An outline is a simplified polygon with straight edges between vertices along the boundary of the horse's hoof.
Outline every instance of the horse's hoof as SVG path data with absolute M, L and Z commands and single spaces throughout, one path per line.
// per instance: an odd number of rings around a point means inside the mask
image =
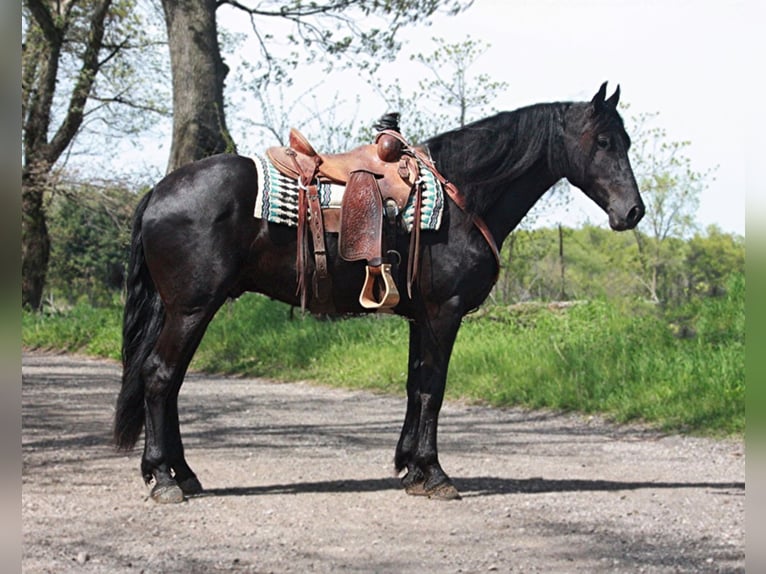
M 432 499 L 449 501 L 447 500 L 461 500 L 461 496 L 455 486 L 448 482 L 447 483 L 443 483 L 429 490 L 424 490 L 425 495 Z
M 178 484 L 183 494 L 187 496 L 191 496 L 199 494 L 204 490 L 200 482 L 196 476 L 191 476 Z
M 165 504 L 168 503 L 179 503 L 185 501 L 184 493 L 178 485 L 174 484 L 167 485 L 156 485 L 152 488 L 150 496 L 157 503 Z
M 427 496 L 428 494 L 425 489 L 425 481 L 419 481 L 417 482 L 413 482 L 405 486 L 405 491 L 408 495 L 417 496 Z

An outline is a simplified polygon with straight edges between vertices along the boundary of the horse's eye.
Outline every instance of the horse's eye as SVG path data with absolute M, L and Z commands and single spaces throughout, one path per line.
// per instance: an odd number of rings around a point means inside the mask
M 599 149 L 605 150 L 609 149 L 610 145 L 610 141 L 609 137 L 605 136 L 599 136 L 597 139 L 597 145 Z

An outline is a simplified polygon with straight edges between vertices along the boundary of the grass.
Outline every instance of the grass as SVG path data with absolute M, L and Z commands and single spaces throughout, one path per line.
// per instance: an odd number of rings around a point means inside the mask
M 104 357 L 119 360 L 121 347 L 121 331 L 122 309 L 117 307 L 96 308 L 84 303 L 80 303 L 65 311 L 47 311 L 40 313 L 24 312 L 22 318 L 22 344 L 26 347 L 74 352 L 80 352 L 99 357 Z
M 619 422 L 644 421 L 669 431 L 688 431 L 705 434 L 744 433 L 744 277 L 734 277 L 725 296 L 695 302 L 675 312 L 671 319 L 647 304 L 597 301 L 553 311 L 543 306 L 484 309 L 481 317 L 469 316 L 460 331 L 450 366 L 447 396 L 501 406 L 509 405 L 603 414 Z M 325 384 L 403 394 L 406 377 L 408 328 L 405 320 L 386 316 L 327 321 L 291 314 L 289 307 L 256 295 L 247 295 L 223 307 L 210 326 L 191 366 L 198 370 L 290 380 L 312 380 Z M 62 314 L 23 314 L 23 345 L 30 347 L 62 349 L 119 359 L 121 308 L 97 309 L 81 304 Z

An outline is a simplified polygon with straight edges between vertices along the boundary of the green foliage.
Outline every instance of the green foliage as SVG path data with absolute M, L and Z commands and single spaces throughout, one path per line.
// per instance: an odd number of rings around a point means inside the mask
M 744 275 L 736 274 L 730 278 L 725 296 L 696 299 L 669 318 L 656 305 L 600 300 L 563 307 L 534 304 L 489 307 L 465 321 L 454 350 L 448 381 L 447 398 L 460 398 L 501 406 L 509 405 L 604 414 L 618 421 L 645 421 L 668 430 L 708 433 L 744 433 Z M 194 369 L 288 380 L 309 379 L 326 384 L 403 394 L 406 378 L 408 328 L 406 322 L 396 317 L 367 317 L 344 320 L 322 320 L 298 315 L 284 305 L 252 293 L 224 306 L 213 320 L 193 362 Z M 25 346 L 67 349 L 118 358 L 120 308 L 96 309 L 79 305 L 64 314 L 24 314 L 22 335 Z
M 594 225 L 585 225 L 578 229 L 563 228 L 560 236 L 558 228 L 521 229 L 512 233 L 504 245 L 501 256 L 504 265 L 492 297 L 494 303 L 507 304 L 522 301 L 578 300 L 600 298 L 647 298 L 647 279 L 640 261 L 640 242 L 646 240 L 645 235 L 621 234 Z M 694 298 L 721 291 L 730 275 L 744 272 L 744 240 L 740 235 L 725 233 L 713 226 L 689 239 L 668 238 L 664 248 L 666 255 L 673 252 L 673 260 L 667 257 L 657 276 L 656 291 L 664 295 L 664 308 L 672 309 Z
M 132 213 L 139 198 L 137 194 L 118 186 L 100 188 L 93 186 L 83 186 L 68 193 L 57 193 L 53 198 L 49 207 L 49 230 L 52 245 L 48 279 L 48 290 L 52 298 L 63 298 L 71 304 L 83 297 L 93 305 L 105 305 L 122 292 L 130 238 Z
M 494 321 L 476 320 L 470 322 L 460 336 L 462 341 L 470 337 L 471 345 L 457 345 L 451 372 L 451 381 L 458 381 L 458 393 L 487 400 L 495 405 L 520 404 L 531 407 L 606 413 L 621 422 L 639 420 L 654 422 L 667 429 L 723 432 L 744 432 L 744 277 L 735 274 L 726 297 L 702 299 L 685 308 L 687 330 L 672 324 L 653 305 L 597 301 L 573 306 L 566 312 L 541 310 L 537 314 L 522 320 L 512 313 L 492 314 Z M 470 381 L 469 386 L 461 389 L 459 381 Z
M 38 310 L 41 306 L 50 255 L 50 240 L 46 224 L 48 195 L 58 186 L 60 174 L 56 166 L 62 158 L 69 159 L 87 150 L 88 145 L 97 150 L 108 146 L 116 133 L 133 133 L 140 127 L 146 127 L 166 110 L 156 103 L 162 100 L 162 86 L 153 86 L 150 91 L 138 89 L 153 66 L 151 41 L 146 32 L 152 28 L 139 17 L 138 0 L 89 0 L 81 2 L 48 2 L 44 0 L 24 0 L 22 7 L 21 115 L 22 187 L 22 304 Z M 140 67 L 136 58 L 140 52 Z
M 406 347 L 407 327 L 401 320 L 391 317 L 377 317 L 358 319 L 321 320 L 310 316 L 303 316 L 295 310 L 258 295 L 246 295 L 223 307 L 211 324 L 193 362 L 195 368 L 226 373 L 237 373 L 286 379 L 309 378 L 324 380 L 331 379 L 341 384 L 359 380 L 359 376 L 368 366 L 375 353 L 394 354 Z M 367 372 L 369 380 L 358 384 L 365 387 L 380 387 L 383 382 L 389 383 L 391 378 L 388 374 Z
M 727 278 L 735 270 L 744 272 L 745 258 L 744 237 L 725 233 L 716 226 L 712 225 L 707 228 L 704 234 L 697 232 L 688 243 L 686 259 L 687 271 L 689 277 L 690 287 L 695 294 L 714 294 L 725 286 Z
M 666 304 L 678 298 L 677 280 L 685 254 L 680 240 L 688 237 L 695 227 L 695 218 L 701 192 L 708 186 L 715 170 L 711 169 L 701 172 L 694 169 L 684 151 L 692 144 L 687 141 L 668 141 L 666 130 L 653 124 L 659 113 L 639 115 L 630 119 L 628 131 L 634 140 L 631 155 L 634 172 L 646 206 L 646 214 L 638 230 L 634 233 L 639 250 L 638 260 L 642 269 L 642 282 L 649 296 L 654 302 Z

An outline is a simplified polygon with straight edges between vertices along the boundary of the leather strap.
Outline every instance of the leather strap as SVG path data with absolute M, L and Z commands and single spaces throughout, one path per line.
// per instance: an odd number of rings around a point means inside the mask
M 414 209 L 413 226 L 410 237 L 409 253 L 407 271 L 407 293 L 409 298 L 412 299 L 412 286 L 416 280 L 419 267 L 420 243 L 420 224 L 422 209 L 422 183 L 416 182 L 414 185 Z
M 437 179 L 443 186 L 446 192 L 459 209 L 469 216 L 473 224 L 480 232 L 489 246 L 495 259 L 497 266 L 493 284 L 497 281 L 501 265 L 499 252 L 494 237 L 484 221 L 479 215 L 469 212 L 467 208 L 465 197 L 456 186 L 447 180 L 437 169 L 434 164 L 428 156 L 418 149 L 412 146 L 405 140 L 401 134 L 393 130 L 382 130 L 381 133 L 386 133 L 391 135 L 396 138 L 404 144 L 406 150 L 416 157 Z M 416 223 L 419 227 L 419 220 L 416 219 Z
M 312 239 L 314 248 L 315 268 L 313 279 L 313 294 L 320 308 L 326 308 L 332 291 L 331 279 L 329 274 L 324 236 L 323 219 L 317 186 L 312 183 L 318 171 L 322 159 L 315 155 L 313 173 L 307 175 L 298 162 L 295 151 L 289 147 L 287 152 L 294 162 L 297 172 L 301 174 L 299 184 L 298 229 L 298 240 L 296 264 L 298 279 L 297 293 L 300 297 L 302 311 L 306 309 L 307 290 L 305 277 L 307 266 L 307 256 L 308 252 L 306 222 L 307 217 L 312 231 Z M 311 211 L 308 217 L 307 208 Z
M 318 189 L 316 185 L 310 185 L 308 188 L 308 195 L 310 214 L 310 222 L 314 247 L 315 269 L 313 280 L 313 292 L 317 301 L 323 306 L 329 301 L 332 290 L 331 280 L 328 269 L 321 206 L 319 199 Z
M 298 193 L 298 217 L 297 240 L 296 266 L 297 280 L 297 284 L 296 295 L 300 297 L 301 310 L 305 312 L 307 291 L 305 281 L 305 274 L 307 259 L 308 244 L 306 230 L 307 211 L 306 188 L 300 185 Z

